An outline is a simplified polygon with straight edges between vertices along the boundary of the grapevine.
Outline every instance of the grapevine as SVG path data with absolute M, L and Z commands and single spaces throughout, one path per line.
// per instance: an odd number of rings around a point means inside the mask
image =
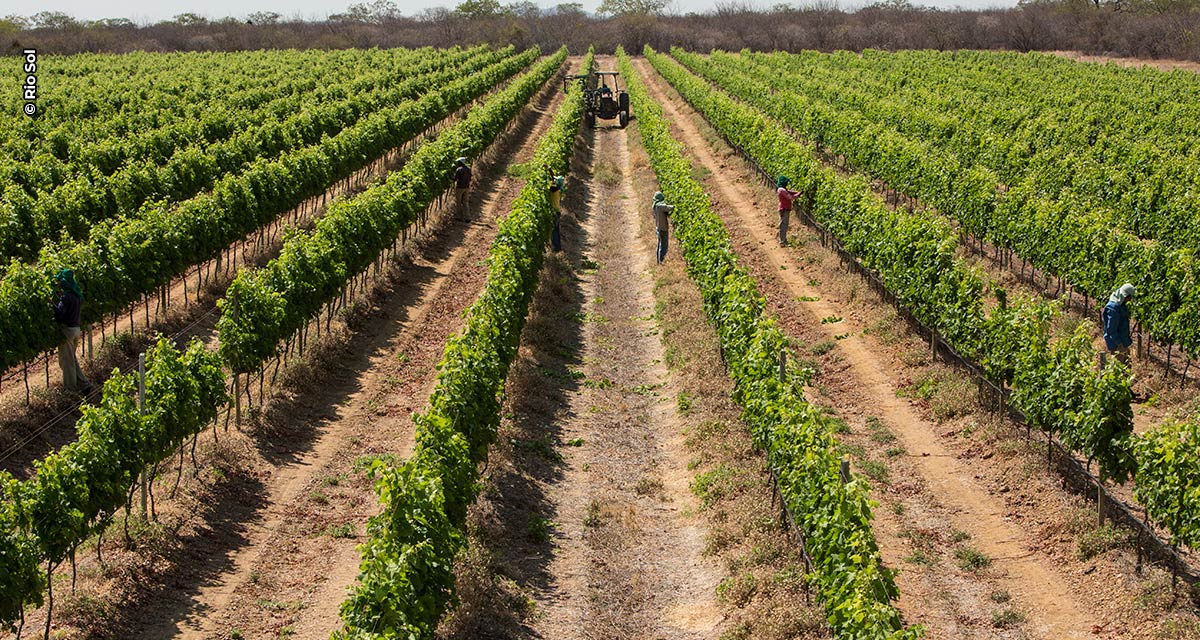
M 58 331 L 46 306 L 51 299 L 51 276 L 64 266 L 74 268 L 86 297 L 83 318 L 85 324 L 105 313 L 119 311 L 198 262 L 217 256 L 229 243 L 268 222 L 313 195 L 323 192 L 331 183 L 353 173 L 379 154 L 412 138 L 532 61 L 536 54 L 533 50 L 501 60 L 483 69 L 390 110 L 378 112 L 318 143 L 272 160 L 260 158 L 240 174 L 223 177 L 212 190 L 176 205 L 147 207 L 136 217 L 101 222 L 92 228 L 89 239 L 81 243 L 47 244 L 36 264 L 10 262 L 0 279 L 0 368 L 5 370 L 51 349 L 58 341 Z M 437 78 L 426 75 L 427 83 Z
M 334 640 L 365 640 L 389 638 L 431 638 L 454 593 L 453 562 L 465 544 L 466 507 L 476 498 L 478 466 L 485 459 L 499 423 L 501 393 L 509 366 L 516 356 L 522 328 L 537 281 L 553 219 L 547 188 L 535 177 L 524 185 L 509 214 L 499 224 L 499 232 L 489 251 L 487 279 L 482 292 L 466 313 L 466 327 L 447 342 L 428 412 L 416 416 L 416 449 L 409 460 L 392 468 L 378 461 L 372 471 L 384 511 L 370 520 L 359 577 L 341 608 L 344 627 L 333 634 Z M 536 149 L 531 165 L 565 173 L 582 117 L 578 88 L 573 86 Z M 549 60 L 556 69 L 567 56 L 564 48 Z M 592 53 L 588 52 L 583 68 L 590 68 Z
M 112 514 L 126 504 L 126 497 L 140 472 L 170 456 L 184 440 L 201 432 L 227 401 L 224 376 L 218 356 L 206 350 L 200 341 L 194 341 L 181 353 L 164 338 L 146 355 L 145 412 L 138 406 L 136 375 L 115 373 L 105 384 L 101 401 L 97 406 L 84 406 L 76 427 L 78 438 L 35 464 L 35 473 L 30 479 L 19 482 L 6 473 L 0 473 L 0 491 L 5 499 L 0 511 L 0 556 L 6 570 L 0 582 L 0 625 L 12 629 L 26 605 L 41 605 L 46 581 L 39 564 L 51 569 L 73 555 L 79 545 L 106 526 Z
M 683 147 L 673 139 L 661 110 L 652 100 L 624 52 L 619 50 L 621 72 L 627 79 L 634 103 L 638 105 L 639 129 L 662 191 L 677 208 L 673 212 L 689 273 L 699 286 L 709 319 L 715 324 L 738 401 L 756 444 L 767 451 L 769 464 L 778 480 L 780 493 L 805 536 L 806 547 L 816 568 L 810 578 L 822 596 L 828 621 L 836 637 L 862 639 L 888 638 L 894 640 L 921 637 L 921 627 L 905 627 L 892 601 L 899 596 L 891 569 L 885 568 L 871 528 L 872 513 L 866 482 L 857 477 L 845 484 L 841 477 L 841 455 L 826 420 L 802 395 L 808 373 L 791 369 L 782 381 L 778 374 L 779 353 L 788 351 L 788 339 L 765 311 L 766 303 L 749 273 L 738 264 L 729 236 L 683 154 Z

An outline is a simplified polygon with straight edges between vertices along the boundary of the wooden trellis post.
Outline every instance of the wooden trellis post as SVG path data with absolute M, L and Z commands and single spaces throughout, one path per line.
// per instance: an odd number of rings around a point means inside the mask
M 141 415 L 145 415 L 145 352 L 139 354 L 138 369 L 138 408 Z M 140 475 L 140 501 L 141 515 L 144 521 L 147 519 L 147 504 L 148 482 L 147 476 L 144 469 Z

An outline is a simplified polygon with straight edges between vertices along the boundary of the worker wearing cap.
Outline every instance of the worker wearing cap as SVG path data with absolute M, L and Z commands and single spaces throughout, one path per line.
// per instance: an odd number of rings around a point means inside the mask
M 467 209 L 468 203 L 469 192 L 472 176 L 471 169 L 467 166 L 465 157 L 460 157 L 455 160 L 455 168 L 453 174 L 455 185 L 456 204 L 459 216 L 465 219 L 471 219 Z
M 1129 364 L 1129 349 L 1132 343 L 1130 328 L 1130 316 L 1127 303 L 1135 296 L 1136 290 L 1132 284 L 1126 283 L 1112 293 L 1103 311 L 1103 335 L 1107 349 L 1114 357 L 1125 364 Z

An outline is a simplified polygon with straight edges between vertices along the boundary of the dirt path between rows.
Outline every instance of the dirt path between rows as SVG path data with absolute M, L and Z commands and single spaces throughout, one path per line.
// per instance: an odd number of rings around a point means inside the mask
M 766 257 L 771 271 L 793 297 L 807 301 L 800 309 L 810 323 L 821 327 L 826 339 L 834 340 L 847 365 L 844 374 L 853 378 L 862 409 L 880 416 L 909 452 L 928 489 L 947 510 L 954 527 L 968 534 L 980 550 L 992 558 L 1000 580 L 1014 595 L 1014 601 L 1028 616 L 1027 628 L 1036 638 L 1090 638 L 1092 623 L 1087 614 L 1088 606 L 1078 600 L 1070 585 L 1030 549 L 1038 547 L 1021 528 L 1007 518 L 1003 503 L 972 479 L 974 473 L 938 440 L 936 427 L 923 418 L 908 401 L 897 397 L 896 372 L 860 337 L 861 333 L 841 322 L 822 324 L 822 319 L 847 315 L 820 287 L 809 284 L 811 278 L 789 256 L 789 250 L 776 245 L 771 211 L 756 203 L 751 190 L 759 187 L 746 169 L 736 170 L 717 159 L 694 121 L 691 109 L 675 96 L 668 97 L 664 83 L 644 59 L 636 62 L 652 93 L 675 125 L 675 132 L 702 166 L 711 170 L 718 210 L 732 228 L 744 228 L 753 242 L 737 246 L 739 253 L 755 250 Z M 910 621 L 930 624 L 929 601 L 919 604 L 904 598 L 898 603 Z M 949 631 L 931 628 L 933 637 L 955 637 Z M 899 546 L 881 538 L 882 548 Z M 896 566 L 898 558 L 889 557 L 889 564 Z M 770 300 L 777 309 L 782 305 L 778 300 Z
M 279 254 L 287 228 L 310 228 L 334 202 L 355 196 L 365 190 L 371 182 L 401 168 L 413 149 L 464 115 L 467 107 L 450 115 L 404 143 L 388 151 L 348 177 L 335 182 L 322 193 L 309 198 L 224 248 L 218 257 L 189 267 L 185 273 L 128 307 L 113 320 L 112 314 L 85 328 L 79 359 L 96 389 L 87 401 L 96 404 L 104 382 L 116 366 L 127 372 L 135 368 L 139 352 L 146 347 L 148 333 L 167 335 L 180 344 L 197 337 L 214 349 L 217 341 L 216 323 L 220 316 L 216 304 L 240 268 L 263 265 Z M 0 388 L 0 467 L 21 478 L 31 473 L 33 462 L 74 440 L 78 399 L 60 388 L 61 376 L 55 358 L 48 355 L 31 363 L 28 374 L 33 400 L 27 405 L 20 367 L 0 374 L 4 381 Z
M 549 273 L 577 262 L 576 277 L 551 276 L 552 296 L 581 301 L 555 314 L 539 302 L 527 338 L 513 376 L 525 380 L 510 398 L 504 447 L 514 447 L 532 467 L 522 469 L 500 455 L 492 472 L 492 500 L 484 509 L 485 520 L 498 516 L 511 539 L 499 540 L 500 572 L 516 581 L 535 614 L 522 623 L 504 623 L 511 611 L 460 611 L 461 618 L 475 617 L 455 638 L 634 639 L 714 639 L 722 621 L 714 590 L 723 576 L 713 560 L 704 556 L 707 534 L 688 486 L 691 478 L 683 435 L 684 423 L 674 408 L 674 392 L 654 317 L 652 246 L 638 234 L 638 209 L 631 177 L 628 133 L 600 122 L 589 167 L 577 167 L 565 200 L 563 253 L 547 258 Z M 562 370 L 540 354 L 547 348 L 576 362 Z
M 148 623 L 134 634 L 140 638 L 230 638 L 235 631 L 245 638 L 288 637 L 302 639 L 326 638 L 338 623 L 338 608 L 359 570 L 358 546 L 364 539 L 366 519 L 378 510 L 378 501 L 362 471 L 372 458 L 409 455 L 412 447 L 411 413 L 423 408 L 435 381 L 435 368 L 448 337 L 461 325 L 462 313 L 477 295 L 486 277 L 486 257 L 499 218 L 507 215 L 523 181 L 503 175 L 508 166 L 528 160 L 561 101 L 561 92 L 551 90 L 541 98 L 533 124 L 518 134 L 511 148 L 516 149 L 493 181 L 480 175 L 480 182 L 489 187 L 482 203 L 473 204 L 475 222 L 459 223 L 422 243 L 380 307 L 380 314 L 344 354 L 348 362 L 322 379 L 316 393 L 299 398 L 287 408 L 289 422 L 307 424 L 315 431 L 310 444 L 277 442 L 281 464 L 267 479 L 263 504 L 245 528 L 243 542 L 227 553 L 224 570 L 209 577 L 164 619 L 146 615 Z
M 653 247 L 637 234 L 644 203 L 633 192 L 627 131 L 602 126 L 596 130 L 593 175 L 600 174 L 584 215 L 585 253 L 595 266 L 583 275 L 583 336 L 580 354 L 585 384 L 568 392 L 556 426 L 560 439 L 579 446 L 563 448 L 562 477 L 544 489 L 553 521 L 552 552 L 541 587 L 532 593 L 538 615 L 529 628 L 532 637 L 562 640 L 589 638 L 651 638 L 674 639 L 715 637 L 721 618 L 714 591 L 722 575 L 704 555 L 705 535 L 689 485 L 682 421 L 674 412 L 672 382 L 663 361 L 663 348 L 655 329 L 651 271 Z

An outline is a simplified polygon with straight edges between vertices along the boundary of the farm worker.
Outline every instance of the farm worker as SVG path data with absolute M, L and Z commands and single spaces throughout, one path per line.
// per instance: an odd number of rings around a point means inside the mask
M 562 194 L 565 189 L 565 176 L 555 174 L 552 169 L 547 168 L 550 175 L 551 181 L 549 191 L 551 206 L 554 212 L 554 223 L 551 238 L 551 244 L 554 251 L 561 251 L 561 233 L 560 229 L 561 207 L 561 200 Z
M 465 157 L 460 157 L 455 160 L 455 168 L 453 174 L 455 185 L 456 204 L 459 211 L 459 215 L 465 219 L 470 218 L 467 208 L 469 191 L 472 175 L 471 169 L 467 166 Z
M 1125 364 L 1129 364 L 1129 348 L 1132 343 L 1130 331 L 1130 317 L 1127 303 L 1135 296 L 1136 291 L 1133 285 L 1129 283 L 1125 283 L 1112 293 L 1103 311 L 1103 335 L 1107 349 L 1120 361 Z
M 777 190 L 779 205 L 778 211 L 779 215 L 778 232 L 778 239 L 781 247 L 787 246 L 787 235 L 790 219 L 790 212 L 793 206 L 794 200 L 800 195 L 799 192 L 790 190 L 786 188 L 789 183 L 789 179 L 785 176 L 780 175 L 777 179 Z
M 663 262 L 667 253 L 668 245 L 668 225 L 670 212 L 674 209 L 674 205 L 668 205 L 665 200 L 665 195 L 660 191 L 654 194 L 652 211 L 655 219 L 657 234 L 657 250 L 656 255 L 658 265 Z
M 78 364 L 75 351 L 81 338 L 80 317 L 83 295 L 71 269 L 63 269 L 55 276 L 61 290 L 59 299 L 54 308 L 55 321 L 63 326 L 62 330 L 64 338 L 58 348 L 58 361 L 62 371 L 64 388 L 71 392 L 87 395 L 91 392 L 93 387 Z

